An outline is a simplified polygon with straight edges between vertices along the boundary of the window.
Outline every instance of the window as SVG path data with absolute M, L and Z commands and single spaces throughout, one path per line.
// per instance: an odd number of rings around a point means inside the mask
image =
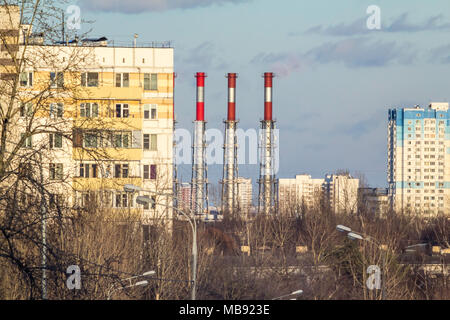
M 148 134 L 144 134 L 143 137 L 143 147 L 145 150 L 149 150 L 150 148 L 150 135 Z
M 79 173 L 80 171 L 79 177 L 90 178 L 97 178 L 98 174 L 97 168 L 97 164 L 85 164 L 81 163 L 80 166 Z
M 99 74 L 95 72 L 96 73 L 82 73 L 81 76 L 81 86 L 86 87 L 98 87 L 99 81 L 98 82 L 99 76 Z
M 125 192 L 118 192 L 117 194 L 116 192 L 115 207 L 119 208 L 122 207 L 126 208 L 127 206 L 128 208 L 128 194 Z
M 144 90 L 157 90 L 157 74 L 153 73 L 152 74 L 148 73 L 144 73 Z
M 117 73 L 116 76 L 116 87 L 129 87 L 129 73 Z
M 157 90 L 157 74 L 153 74 L 155 73 L 151 74 L 151 77 L 150 90 Z
M 80 116 L 83 117 L 98 117 L 98 104 L 96 103 L 82 103 L 80 106 Z
M 115 164 L 114 169 L 114 177 L 117 178 L 128 178 L 129 174 L 129 165 L 127 164 Z
M 21 147 L 28 148 L 32 148 L 32 136 L 27 136 L 29 137 L 23 138 L 25 137 L 25 133 L 21 133 L 21 139 L 25 139 L 23 143 L 23 146 Z
M 144 90 L 157 90 L 157 74 L 153 73 L 152 74 L 146 73 L 144 75 Z
M 20 75 L 20 86 L 23 87 L 32 87 L 33 85 L 33 73 L 31 72 L 21 72 Z
M 155 134 L 144 134 L 143 137 L 143 146 L 144 150 L 157 151 L 157 135 Z
M 62 148 L 62 134 L 58 133 L 50 133 L 49 136 L 49 148 L 51 149 L 58 148 Z
M 51 72 L 50 75 L 51 85 L 50 83 L 51 88 L 63 88 L 64 86 L 64 73 L 62 72 Z
M 144 165 L 143 168 L 143 179 L 149 179 L 150 177 L 149 169 L 149 165 Z
M 56 164 L 52 163 L 54 164 L 50 164 L 50 179 L 53 180 L 62 180 L 63 176 L 63 164 L 59 163 Z
M 131 132 L 114 132 L 113 135 L 113 139 L 112 143 L 113 147 L 118 148 L 127 148 L 131 147 L 130 143 L 131 139 Z
M 128 118 L 129 116 L 129 105 L 127 104 L 116 104 L 116 117 L 119 118 L 123 117 L 124 118 Z
M 157 173 L 156 169 L 156 165 L 150 165 L 150 179 L 154 179 L 152 180 L 156 179 L 156 175 Z
M 157 119 L 157 105 L 150 105 L 146 104 L 148 105 L 144 105 L 144 119 L 148 119 L 155 120 Z
M 32 104 L 30 103 L 22 103 L 20 107 L 20 116 L 23 117 L 28 117 L 32 116 L 33 111 L 32 110 Z
M 63 116 L 64 110 L 63 112 L 64 107 L 62 103 L 56 103 L 58 104 L 51 103 L 49 109 L 50 117 L 53 118 L 62 118 Z
M 156 179 L 156 175 L 157 173 L 156 169 L 156 165 L 144 165 L 144 176 L 143 178 L 147 180 L 148 179 L 152 179 L 152 180 Z
M 94 133 L 89 133 L 89 132 L 84 134 L 84 147 L 91 148 L 97 148 L 98 144 L 98 138 L 96 134 Z

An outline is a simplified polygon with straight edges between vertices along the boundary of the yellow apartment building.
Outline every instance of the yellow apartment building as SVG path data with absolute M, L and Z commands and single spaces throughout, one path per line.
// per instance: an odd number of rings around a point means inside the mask
M 57 199 L 73 207 L 84 207 L 94 200 L 105 208 L 128 210 L 143 213 L 144 220 L 172 218 L 171 201 L 173 174 L 173 147 L 174 113 L 173 105 L 174 73 L 173 48 L 166 44 L 118 46 L 112 44 L 106 39 L 83 39 L 61 43 L 47 43 L 44 35 L 32 34 L 32 25 L 21 25 L 18 7 L 0 7 L 0 34 L 4 40 L 1 46 L 0 67 L 0 104 L 6 113 L 11 95 L 9 84 L 19 73 L 19 89 L 14 104 L 11 129 L 15 144 L 20 143 L 20 158 L 22 163 L 35 162 L 37 150 L 42 158 L 42 173 L 47 187 Z M 141 206 L 134 200 L 138 194 L 154 197 L 155 205 Z M 143 191 L 132 194 L 124 192 L 124 184 L 132 184 L 152 192 Z M 11 153 L 15 148 L 12 142 L 8 149 Z

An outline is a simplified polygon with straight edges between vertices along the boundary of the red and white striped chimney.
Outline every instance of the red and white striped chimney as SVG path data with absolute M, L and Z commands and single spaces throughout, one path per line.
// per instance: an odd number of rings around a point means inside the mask
M 236 82 L 237 74 L 235 73 L 228 73 L 227 77 L 228 79 L 228 121 L 235 121 L 235 111 L 236 113 L 235 104 L 235 98 Z
M 197 80 L 197 99 L 196 120 L 199 121 L 204 121 L 204 116 L 205 112 L 204 107 L 204 97 L 205 77 L 206 77 L 205 73 L 201 72 L 197 72 L 196 76 Z
M 196 116 L 196 121 L 194 121 L 194 135 L 193 156 L 192 189 L 195 193 L 195 201 L 193 209 L 199 215 L 204 214 L 205 204 L 207 209 L 207 198 L 206 177 L 205 140 L 205 116 L 204 101 L 205 73 L 201 72 L 197 72 L 195 76 L 197 80 Z
M 265 96 L 264 121 L 268 121 L 272 120 L 272 78 L 274 77 L 273 73 L 269 72 L 265 72 L 267 73 L 264 73 L 264 78 Z

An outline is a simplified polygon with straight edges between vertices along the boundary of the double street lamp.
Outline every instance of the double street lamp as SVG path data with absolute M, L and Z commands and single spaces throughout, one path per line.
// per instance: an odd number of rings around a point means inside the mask
M 191 283 L 192 287 L 191 292 L 191 300 L 196 300 L 196 290 L 197 264 L 198 255 L 197 244 L 197 225 L 194 213 L 192 217 L 181 210 L 175 207 L 169 205 L 163 204 L 158 204 L 166 207 L 171 208 L 182 214 L 186 218 L 190 225 L 192 232 L 193 241 L 192 242 L 192 279 Z M 160 193 L 154 191 L 141 189 L 141 187 L 130 184 L 124 184 L 124 191 L 127 192 L 134 193 L 134 192 L 138 193 L 141 191 L 151 193 L 155 195 L 164 196 L 170 196 L 175 198 L 172 194 L 168 194 Z M 155 200 L 147 196 L 138 196 L 136 199 L 136 203 L 143 205 L 154 205 L 156 204 Z
M 372 237 L 369 236 L 358 232 L 353 231 L 352 229 L 346 226 L 342 225 L 337 225 L 336 227 L 337 231 L 345 233 L 347 233 L 347 237 L 351 240 L 359 240 L 366 241 L 370 242 L 379 248 L 382 249 L 382 247 L 379 242 Z M 386 269 L 385 271 L 386 265 L 386 258 L 387 252 L 385 252 L 382 256 L 382 264 L 383 264 L 381 269 L 382 271 L 381 284 L 382 296 L 382 300 L 386 300 L 386 292 L 385 279 Z
M 107 298 L 107 300 L 111 300 L 111 298 L 114 292 L 127 288 L 129 288 L 148 285 L 148 281 L 144 280 L 137 282 L 133 284 L 131 280 L 141 277 L 151 276 L 156 274 L 156 272 L 154 271 L 148 271 L 140 275 L 134 276 L 124 279 L 121 280 L 121 282 L 128 281 L 130 282 L 130 284 L 126 286 L 118 287 L 115 288 L 113 284 L 108 291 Z

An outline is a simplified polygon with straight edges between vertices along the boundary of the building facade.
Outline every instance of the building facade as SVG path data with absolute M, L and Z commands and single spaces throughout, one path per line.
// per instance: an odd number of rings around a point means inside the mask
M 336 213 L 351 212 L 355 212 L 357 208 L 357 203 L 359 180 L 347 175 L 328 175 L 323 179 L 313 179 L 310 175 L 302 174 L 293 179 L 279 179 L 279 198 L 280 210 L 301 206 L 311 208 L 319 205 L 321 200 L 325 200 Z
M 238 208 L 243 211 L 247 211 L 251 208 L 253 201 L 253 193 L 252 182 L 251 178 L 247 178 L 239 177 L 236 180 L 237 185 L 237 189 L 235 189 L 237 193 L 236 197 L 238 204 Z
M 17 96 L 17 115 L 14 119 L 17 142 L 22 144 L 22 155 L 27 156 L 38 150 L 44 155 L 42 168 L 49 190 L 71 207 L 84 207 L 93 201 L 107 208 L 132 210 L 143 214 L 144 219 L 167 218 L 172 217 L 171 200 L 173 172 L 173 126 L 174 122 L 173 95 L 173 47 L 154 43 L 148 46 L 114 46 L 104 38 L 79 40 L 62 43 L 47 43 L 44 38 L 33 35 L 31 25 L 20 25 L 19 11 L 14 10 L 0 11 L 0 21 L 5 21 L 12 15 L 13 25 L 1 27 L 9 32 L 11 43 L 17 44 L 13 55 L 23 57 L 21 65 L 15 65 L 10 53 L 2 56 L 2 65 L 20 66 L 19 84 L 20 92 Z M 156 204 L 142 206 L 135 203 L 136 194 L 124 192 L 124 184 L 132 184 L 151 192 Z M 15 73 L 2 71 L 2 81 L 13 81 Z M 141 195 L 150 194 L 142 191 Z
M 432 103 L 426 108 L 421 107 L 389 109 L 388 136 L 388 180 L 390 201 L 393 209 L 400 213 L 418 214 L 422 216 L 432 216 L 438 214 L 449 214 L 450 186 L 450 116 L 448 103 Z
M 318 204 L 321 196 L 324 179 L 313 179 L 310 175 L 302 174 L 297 176 L 293 179 L 279 179 L 279 205 L 282 210 L 297 206 L 304 205 L 310 208 Z
M 332 174 L 326 176 L 324 180 L 323 191 L 324 189 L 325 196 L 328 200 L 330 205 L 334 212 L 339 213 L 353 213 L 357 211 L 359 182 L 359 179 L 351 177 L 349 174 Z
M 359 208 L 361 212 L 365 210 L 369 214 L 374 217 L 383 217 L 388 212 L 390 208 L 389 203 L 388 189 L 384 188 L 359 188 L 360 203 L 359 201 L 360 208 Z

